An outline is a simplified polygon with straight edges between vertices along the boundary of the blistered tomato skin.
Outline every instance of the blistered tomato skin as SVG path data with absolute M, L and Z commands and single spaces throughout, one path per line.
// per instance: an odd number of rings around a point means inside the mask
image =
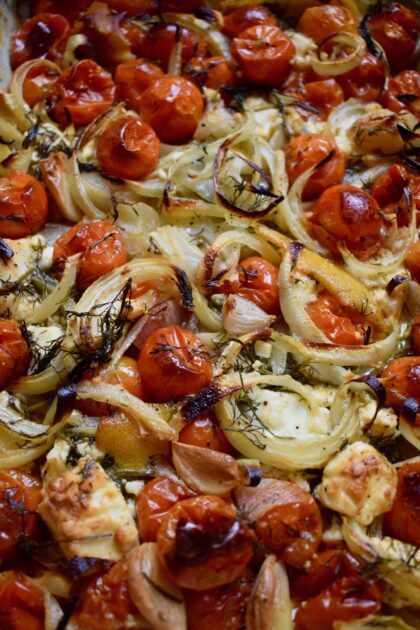
M 164 477 L 158 477 L 147 483 L 137 496 L 136 501 L 136 513 L 138 530 L 141 542 L 156 542 L 158 531 L 166 514 L 177 502 L 188 498 L 192 494 L 185 487 L 174 481 Z
M 180 27 L 175 24 L 159 24 L 151 27 L 146 36 L 142 46 L 142 52 L 144 56 L 151 61 L 159 65 L 165 70 L 167 70 L 172 52 L 177 42 L 181 42 L 182 46 L 181 57 L 182 63 L 187 63 L 193 56 L 205 56 L 207 52 L 207 47 L 205 43 L 199 35 L 193 31 L 185 27 Z
M 379 250 L 383 243 L 382 230 L 384 225 L 376 200 L 368 193 L 352 185 L 346 184 L 332 186 L 324 191 L 314 206 L 312 216 L 310 220 L 310 228 L 313 236 L 336 258 L 340 257 L 337 243 L 342 240 L 354 255 L 362 260 L 367 259 Z
M 392 360 L 383 371 L 381 375 L 381 381 L 387 390 L 386 403 L 401 411 L 406 398 L 411 397 L 418 399 L 420 390 L 420 357 L 405 357 Z
M 336 79 L 342 88 L 346 99 L 353 98 L 357 98 L 365 102 L 376 100 L 380 97 L 384 86 L 386 75 L 386 69 L 382 60 L 367 52 L 362 58 L 354 69 L 340 75 Z
M 157 542 L 159 555 L 168 573 L 176 584 L 181 587 L 200 591 L 228 584 L 239 577 L 253 555 L 254 534 L 246 525 L 239 520 L 236 509 L 218 497 L 202 495 L 179 502 L 170 509 L 158 531 Z
M 322 626 L 322 630 L 333 630 L 334 621 L 350 621 L 355 619 L 362 618 L 379 611 L 381 603 L 381 592 L 378 586 L 358 577 L 344 577 L 337 580 L 318 595 L 301 604 L 295 619 L 297 630 L 319 630 Z
M 182 77 L 166 76 L 153 84 L 143 92 L 140 101 L 139 112 L 144 121 L 152 127 L 162 142 L 173 144 L 181 144 L 190 140 L 196 130 L 204 110 L 204 101 L 199 89 L 190 81 Z
M 385 107 L 397 113 L 403 110 L 407 109 L 414 114 L 420 115 L 420 72 L 413 70 L 405 70 L 390 79 L 388 89 L 382 96 L 381 101 Z
M 286 164 L 286 168 L 290 185 L 304 172 L 320 163 L 330 157 L 326 163 L 315 171 L 306 183 L 303 192 L 303 200 L 309 200 L 317 198 L 329 187 L 341 183 L 343 178 L 346 166 L 346 161 L 337 146 L 333 138 L 316 134 L 304 134 L 291 139 L 285 150 Z
M 201 414 L 182 428 L 179 434 L 178 441 L 182 443 L 203 448 L 209 448 L 213 450 L 230 454 L 232 452 L 232 448 L 224 434 L 222 429 L 218 425 L 213 413 L 211 411 Z
M 244 80 L 259 85 L 277 87 L 282 85 L 290 73 L 291 69 L 291 62 L 296 52 L 295 46 L 290 38 L 277 27 L 261 25 L 248 28 L 232 41 L 232 55 L 238 63 L 243 75 Z
M 1 626 L 10 630 L 44 630 L 45 626 L 45 615 L 44 592 L 33 582 L 26 576 L 21 573 L 14 571 L 4 571 L 0 575 Z
M 22 554 L 25 544 L 30 544 L 35 542 L 39 533 L 39 517 L 35 513 L 41 498 L 41 483 L 36 477 L 23 471 L 11 470 L 0 470 L 0 560 L 3 566 L 15 561 Z M 22 514 L 22 505 L 24 510 Z
M 57 71 L 47 67 L 45 62 L 41 61 L 37 65 L 33 66 L 27 73 L 23 82 L 22 91 L 23 98 L 28 105 L 32 107 L 37 103 L 46 99 L 52 92 L 53 86 L 59 75 Z
M 40 182 L 32 176 L 22 171 L 12 171 L 0 179 L 0 238 L 18 239 L 26 237 L 37 232 L 42 229 L 47 219 L 48 211 L 48 199 L 44 188 Z
M 128 257 L 126 244 L 120 231 L 106 220 L 81 223 L 74 226 L 60 236 L 54 245 L 53 258 L 54 269 L 58 273 L 62 272 L 66 259 L 70 256 L 80 253 L 81 255 L 78 265 L 77 284 L 80 289 L 84 289 L 101 276 L 124 264 Z
M 200 88 L 204 86 L 216 90 L 221 90 L 221 88 L 228 86 L 234 86 L 237 82 L 237 78 L 231 62 L 225 59 L 221 56 L 216 56 L 207 58 L 199 57 L 192 58 L 184 68 L 184 73 L 187 78 L 196 83 Z
M 252 591 L 253 583 L 251 576 L 242 576 L 228 585 L 204 591 L 184 591 L 187 616 L 187 630 L 216 630 L 240 630 L 245 627 L 245 620 L 246 606 Z
M 407 268 L 410 272 L 412 279 L 419 283 L 420 283 L 420 241 L 417 241 L 411 248 L 411 249 L 405 260 L 405 264 Z
M 273 265 L 261 257 L 257 256 L 251 256 L 239 262 L 239 286 L 232 287 L 231 292 L 253 302 L 263 310 L 270 314 L 277 315 L 280 313 L 280 308 L 278 282 L 278 269 Z
M 411 62 L 416 45 L 416 41 L 420 24 L 415 12 L 399 3 L 392 3 L 388 9 L 372 16 L 368 23 L 369 29 L 372 36 L 382 47 L 384 50 L 393 73 L 407 68 Z
M 83 376 L 83 379 L 93 380 L 100 383 L 107 383 L 113 385 L 117 385 L 123 388 L 131 394 L 141 399 L 143 398 L 143 392 L 137 362 L 131 357 L 123 356 L 116 365 L 114 369 L 103 374 L 100 370 L 90 371 Z M 95 417 L 104 416 L 110 416 L 115 411 L 115 407 L 90 399 L 78 399 L 75 404 L 75 408 L 86 415 Z
M 30 359 L 30 353 L 28 345 L 22 334 L 18 324 L 13 320 L 0 318 L 0 388 L 3 389 L 19 377 L 25 375 L 29 367 Z
M 276 553 L 288 564 L 297 567 L 301 567 L 312 558 L 318 548 L 321 541 L 323 526 L 322 517 L 317 504 L 310 493 L 296 486 L 294 490 L 295 495 L 291 501 L 271 508 L 257 519 L 255 527 L 257 535 L 268 550 Z
M 53 94 L 51 98 L 51 115 L 61 126 L 66 126 L 72 123 L 77 127 L 87 125 L 112 105 L 115 97 L 115 86 L 110 74 L 93 61 L 88 59 L 79 62 L 64 71 L 55 84 Z
M 67 41 L 71 34 L 71 30 L 69 22 L 62 16 L 49 13 L 41 13 L 25 21 L 16 34 L 13 39 L 10 52 L 10 58 L 11 64 L 14 69 L 26 61 L 37 58 L 47 58 L 58 63 L 63 55 Z
M 158 80 L 162 78 L 164 74 L 160 67 L 142 58 L 139 58 L 122 63 L 117 66 L 115 73 L 115 81 L 119 98 L 126 101 L 129 106 L 136 111 L 139 109 L 141 94 L 149 87 Z
M 93 578 L 79 596 L 76 608 L 69 621 L 82 630 L 118 630 L 125 627 L 130 617 L 137 619 L 136 627 L 141 627 L 138 623 L 139 613 L 130 597 L 128 587 L 128 570 L 126 561 L 122 560 L 115 564 L 105 573 Z
M 302 33 L 312 38 L 318 45 L 329 36 L 340 31 L 351 32 L 357 32 L 358 22 L 356 16 L 347 8 L 335 6 L 316 6 L 307 8 L 300 19 L 298 27 Z
M 104 129 L 97 142 L 97 156 L 102 173 L 115 177 L 132 180 L 140 180 L 147 176 L 156 168 L 159 158 L 160 142 L 152 128 L 137 117 L 129 115 L 110 122 Z
M 385 534 L 402 541 L 418 547 L 420 546 L 420 522 L 419 518 L 420 510 L 420 461 L 412 461 L 402 465 L 397 469 L 398 479 L 397 493 L 392 507 L 390 511 L 384 515 L 384 530 Z
M 245 30 L 253 26 L 262 25 L 276 26 L 277 21 L 275 17 L 267 7 L 259 5 L 254 6 L 250 4 L 230 11 L 224 16 L 223 29 L 224 32 L 228 37 L 233 38 L 237 37 Z
M 211 383 L 212 375 L 212 364 L 208 353 L 198 337 L 190 331 L 182 329 L 179 325 L 160 328 L 153 332 L 145 342 L 140 353 L 138 361 L 140 376 L 146 397 L 152 402 L 167 402 L 171 400 L 178 400 L 188 395 L 196 394 Z
M 327 292 L 324 291 L 318 295 L 317 299 L 309 304 L 306 309 L 313 322 L 323 331 L 330 341 L 337 344 L 352 345 L 362 345 L 364 342 L 367 323 L 362 323 L 360 315 L 357 317 L 347 309 L 341 306 L 339 302 Z

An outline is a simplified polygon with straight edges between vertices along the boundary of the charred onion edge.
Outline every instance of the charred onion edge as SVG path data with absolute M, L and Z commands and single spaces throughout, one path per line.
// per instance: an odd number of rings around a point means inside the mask
M 176 278 L 176 284 L 178 288 L 181 298 L 182 305 L 185 310 L 192 311 L 194 310 L 194 305 L 192 289 L 185 271 L 178 267 L 173 265 L 172 268 L 175 274 Z
M 291 258 L 291 270 L 292 272 L 295 268 L 297 264 L 300 253 L 303 250 L 304 246 L 301 242 L 297 241 L 295 241 L 291 244 L 290 248 Z
M 0 258 L 3 260 L 9 260 L 14 257 L 14 252 L 4 239 L 0 238 Z
M 224 141 L 217 151 L 216 158 L 214 164 L 213 179 L 215 192 L 217 201 L 226 209 L 240 216 L 244 217 L 253 218 L 264 217 L 280 203 L 284 200 L 284 195 L 277 195 L 270 190 L 264 191 L 264 196 L 274 199 L 266 207 L 260 210 L 246 211 L 230 201 L 221 193 L 221 188 L 219 184 L 219 178 L 221 170 L 225 166 L 227 159 L 227 154 L 231 146 L 241 133 L 238 133 Z M 272 187 L 271 177 L 262 168 L 252 161 L 239 153 L 235 152 L 235 156 L 244 162 L 260 175 L 270 188 Z M 253 188 L 251 184 L 247 184 L 245 189 L 251 192 L 256 192 Z
M 216 381 L 204 389 L 192 399 L 188 401 L 182 406 L 181 411 L 182 417 L 186 420 L 192 420 L 205 411 L 209 409 L 225 397 L 230 395 L 242 389 L 242 385 L 226 387 Z
M 404 276 L 399 275 L 395 275 L 389 282 L 386 287 L 386 290 L 388 294 L 392 294 L 395 288 L 399 286 L 403 283 L 409 280 L 409 278 Z
M 420 414 L 420 402 L 413 397 L 409 397 L 405 399 L 402 408 L 402 414 L 404 418 L 410 422 L 415 422 L 417 414 Z

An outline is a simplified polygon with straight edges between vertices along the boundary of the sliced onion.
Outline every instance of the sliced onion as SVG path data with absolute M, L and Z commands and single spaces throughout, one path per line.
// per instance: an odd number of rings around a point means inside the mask
M 275 321 L 276 317 L 269 315 L 254 303 L 238 295 L 231 294 L 224 302 L 222 311 L 223 315 L 223 325 L 226 331 L 232 335 L 241 335 L 258 331 L 263 332 Z
M 56 312 L 69 296 L 75 284 L 80 254 L 69 257 L 66 262 L 62 278 L 53 291 L 26 316 L 26 323 L 38 324 L 46 320 Z
M 43 181 L 56 204 L 63 217 L 69 221 L 76 222 L 80 221 L 83 216 L 82 212 L 76 205 L 71 194 L 71 189 L 69 183 L 69 163 L 68 159 L 63 152 L 57 152 L 40 161 L 40 169 Z
M 361 36 L 355 33 L 345 32 L 338 32 L 330 35 L 321 43 L 318 49 L 318 58 L 314 57 L 311 61 L 312 69 L 321 76 L 326 77 L 334 77 L 350 71 L 356 67 L 366 52 L 366 46 L 365 42 Z M 322 48 L 327 42 L 331 44 L 341 44 L 352 48 L 352 52 L 342 59 L 324 59 L 325 53 L 322 53 Z
M 176 438 L 176 433 L 159 414 L 156 408 L 152 405 L 144 402 L 121 387 L 107 384 L 94 384 L 88 381 L 82 381 L 77 387 L 77 397 L 80 399 L 90 399 L 110 405 L 115 406 L 138 422 L 139 426 L 145 428 L 154 436 L 162 440 L 170 440 Z

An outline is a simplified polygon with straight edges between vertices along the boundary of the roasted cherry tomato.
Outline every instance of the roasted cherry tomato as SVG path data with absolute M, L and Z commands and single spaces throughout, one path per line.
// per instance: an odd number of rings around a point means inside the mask
M 141 180 L 155 169 L 159 161 L 160 141 L 152 128 L 137 116 L 127 115 L 110 122 L 101 133 L 97 143 L 97 157 L 102 172 L 107 175 L 132 180 Z
M 122 387 L 133 395 L 139 398 L 143 398 L 143 393 L 137 363 L 133 358 L 123 356 L 112 371 L 103 373 L 103 371 L 99 369 L 84 375 L 86 379 L 101 383 L 105 383 Z M 108 416 L 114 411 L 114 407 L 110 405 L 89 399 L 81 399 L 76 401 L 75 408 L 89 416 Z
M 87 125 L 112 105 L 115 95 L 115 86 L 110 74 L 92 60 L 85 59 L 65 70 L 54 85 L 51 107 L 51 114 L 58 123 L 64 126 L 72 123 L 76 126 Z
M 310 317 L 317 327 L 321 329 L 329 339 L 331 341 L 336 344 L 353 345 L 361 345 L 364 343 L 367 326 L 363 324 L 361 316 L 352 311 L 342 306 L 332 295 L 325 291 L 318 295 L 317 299 L 309 304 L 306 309 Z
M 251 256 L 239 262 L 239 283 L 230 285 L 226 289 L 226 293 L 233 293 L 253 302 L 262 309 L 270 314 L 279 314 L 280 310 L 278 281 L 278 269 L 268 261 L 258 256 Z
M 91 0 L 72 0 L 72 2 L 63 2 L 63 0 L 36 0 L 32 5 L 32 14 L 36 15 L 47 12 L 65 16 L 71 24 L 86 9 L 91 4 Z
M 405 189 L 409 190 L 416 205 L 418 220 L 420 216 L 420 176 L 411 175 L 403 166 L 396 164 L 392 164 L 389 168 L 375 179 L 371 189 L 371 194 L 376 200 L 383 211 L 392 216 L 397 214 L 397 220 L 398 226 L 408 226 L 410 218 L 410 201 L 404 199 Z
M 239 578 L 230 584 L 204 591 L 184 591 L 187 616 L 187 626 L 188 630 L 220 630 L 240 630 L 245 627 L 245 620 L 246 606 L 252 591 L 253 583 L 249 575 Z
M 191 394 L 195 394 L 211 383 L 212 375 L 212 367 L 208 353 L 198 337 L 191 332 L 175 325 L 158 329 L 150 335 L 144 344 L 140 353 L 138 361 L 140 376 L 147 398 L 155 402 L 166 402 L 170 400 L 179 399 Z
M 184 73 L 190 80 L 195 82 L 201 87 L 205 86 L 215 90 L 219 90 L 226 86 L 234 86 L 237 82 L 237 78 L 231 63 L 227 60 L 220 56 L 216 56 L 207 58 L 197 57 L 192 58 L 184 68 Z
M 319 111 L 325 118 L 333 109 L 344 101 L 344 93 L 341 87 L 336 80 L 331 78 L 322 80 L 308 82 L 305 87 L 303 100 Z
M 133 343 L 136 348 L 140 350 L 151 334 L 157 330 L 172 325 L 184 326 L 188 323 L 191 317 L 191 313 L 182 307 L 179 302 L 156 289 L 154 301 L 154 305 L 149 311 L 147 320 Z M 135 293 L 137 288 L 134 284 L 132 288 L 131 298 L 134 299 L 139 296 Z
M 298 28 L 302 33 L 312 38 L 318 45 L 331 35 L 340 31 L 351 32 L 357 32 L 358 24 L 357 18 L 349 9 L 338 6 L 318 6 L 307 8 L 304 12 L 299 21 Z
M 227 584 L 238 578 L 252 557 L 254 544 L 254 534 L 238 517 L 237 510 L 219 497 L 202 495 L 179 502 L 171 508 L 164 519 L 157 535 L 158 553 L 167 571 L 175 583 L 181 587 L 200 591 Z
M 376 201 L 370 194 L 355 186 L 347 184 L 343 184 L 330 187 L 324 191 L 314 206 L 310 225 L 313 236 L 325 247 L 329 250 L 334 257 L 339 257 L 338 242 L 343 241 L 351 252 L 361 260 L 367 259 L 380 249 L 383 239 L 381 232 L 384 224 L 379 211 L 379 207 Z
M 277 87 L 282 85 L 291 71 L 291 62 L 296 52 L 293 42 L 285 33 L 275 26 L 268 26 L 262 25 L 248 28 L 232 41 L 232 53 L 239 65 L 245 80 L 256 84 Z
M 230 444 L 218 424 L 214 414 L 210 411 L 199 415 L 192 421 L 185 425 L 179 434 L 178 441 L 182 443 L 204 448 L 209 448 L 216 451 L 228 453 L 232 453 L 232 448 Z
M 355 68 L 336 77 L 337 82 L 341 85 L 346 99 L 352 98 L 357 98 L 363 101 L 368 102 L 376 100 L 380 97 L 384 85 L 386 74 L 386 70 L 383 62 L 372 54 L 368 52 L 364 55 Z
M 346 161 L 332 137 L 323 136 L 316 134 L 304 134 L 291 139 L 285 150 L 286 168 L 290 185 L 294 182 L 299 175 L 330 157 L 323 166 L 315 170 L 305 185 L 303 192 L 303 200 L 308 200 L 318 198 L 328 187 L 341 183 L 343 178 L 346 166 Z
M 170 509 L 179 501 L 186 499 L 191 496 L 191 492 L 185 487 L 174 481 L 164 477 L 158 477 L 147 483 L 137 496 L 136 503 L 136 508 L 137 524 L 141 542 L 156 542 L 158 531 L 164 518 Z
M 412 330 L 412 344 L 413 352 L 418 356 L 420 356 L 420 314 L 418 315 L 417 315 L 413 323 Z
M 246 5 L 230 11 L 224 16 L 223 26 L 223 30 L 225 34 L 232 38 L 238 37 L 243 31 L 253 26 L 262 25 L 276 26 L 277 22 L 275 17 L 267 7 L 259 5 L 255 6 L 251 5 Z
M 124 264 L 127 260 L 127 248 L 123 237 L 120 231 L 106 220 L 99 220 L 88 223 L 81 223 L 74 226 L 62 234 L 55 242 L 53 256 L 54 270 L 59 273 L 63 270 L 66 259 L 70 256 L 81 253 L 78 265 L 77 282 L 79 288 L 84 289 L 101 276 Z
M 156 65 L 144 59 L 140 58 L 125 62 L 118 65 L 115 72 L 115 81 L 120 98 L 126 101 L 131 108 L 137 111 L 139 108 L 141 94 L 151 85 L 164 76 L 163 71 Z
M 384 515 L 384 528 L 385 534 L 402 541 L 418 547 L 420 546 L 420 461 L 417 460 L 403 464 L 397 469 L 398 477 L 398 483 L 396 496 L 394 502 L 390 511 Z
M 41 60 L 38 64 L 32 66 L 29 71 L 27 71 L 22 87 L 22 93 L 25 101 L 31 108 L 37 103 L 47 98 L 52 92 L 53 86 L 59 75 L 55 70 L 47 66 L 46 63 Z
M 55 62 L 59 62 L 64 52 L 67 41 L 71 33 L 70 23 L 62 16 L 49 13 L 41 13 L 24 22 L 14 37 L 12 43 L 10 53 L 10 61 L 13 68 L 17 67 L 26 61 L 37 58 L 48 58 Z
M 381 45 L 385 52 L 392 71 L 397 72 L 409 66 L 412 57 L 415 50 L 419 27 L 419 20 L 415 12 L 399 3 L 393 3 L 382 12 L 374 15 L 369 19 L 368 26 L 372 37 Z
M 141 627 L 140 620 L 140 614 L 130 597 L 128 587 L 128 568 L 127 561 L 121 560 L 115 564 L 105 573 L 94 578 L 80 595 L 76 608 L 69 621 L 82 630 L 118 630 L 128 627 L 130 617 L 134 627 Z
M 362 561 L 345 549 L 330 549 L 315 554 L 311 560 L 309 566 L 305 568 L 305 572 L 298 575 L 292 580 L 291 587 L 291 593 L 293 597 L 300 600 L 304 600 L 317 595 L 336 580 L 343 577 L 361 577 L 365 568 Z
M 95 59 L 100 65 L 109 67 L 129 60 L 133 58 L 132 49 L 132 43 L 130 40 L 130 34 L 134 32 L 143 40 L 143 35 L 139 28 L 124 21 L 125 14 L 112 12 L 108 5 L 100 2 L 94 2 L 80 17 L 75 23 L 75 29 L 85 35 L 93 49 Z
M 297 567 L 301 567 L 312 558 L 318 548 L 321 541 L 323 526 L 322 517 L 317 504 L 309 492 L 294 484 L 289 484 L 294 486 L 290 496 L 290 501 L 285 501 L 281 504 L 270 508 L 257 519 L 255 524 L 256 532 L 266 547 L 280 556 L 287 563 Z
M 0 238 L 16 239 L 23 238 L 35 233 L 42 229 L 46 221 L 48 212 L 48 199 L 44 188 L 40 182 L 32 176 L 22 171 L 12 171 L 0 179 Z
M 190 81 L 182 77 L 166 76 L 156 82 L 143 92 L 140 101 L 139 112 L 141 116 L 154 130 L 162 142 L 173 144 L 181 144 L 187 142 L 193 135 L 203 114 L 204 106 L 203 98 L 197 87 Z
M 400 411 L 407 397 L 412 397 L 416 399 L 420 399 L 420 357 L 404 357 L 392 360 L 384 370 L 381 375 L 381 380 L 387 390 L 386 403 Z
M 32 475 L 19 470 L 0 470 L 0 559 L 2 566 L 16 560 L 26 549 L 30 550 L 30 545 L 35 542 L 39 535 L 39 519 L 36 510 L 40 501 L 41 485 L 40 481 Z
M 9 630 L 44 630 L 45 626 L 45 617 L 44 594 L 42 590 L 24 574 L 13 571 L 0 572 L 0 627 Z
M 420 283 L 420 241 L 418 241 L 412 246 L 408 255 L 405 260 L 406 266 L 410 272 L 412 277 L 416 282 Z
M 388 89 L 384 94 L 381 100 L 385 107 L 397 113 L 405 109 L 407 109 L 416 115 L 420 115 L 420 72 L 413 70 L 405 70 L 390 79 Z
M 381 592 L 378 586 L 361 578 L 353 577 L 345 577 L 337 580 L 318 595 L 302 603 L 295 618 L 296 627 L 300 630 L 319 630 L 322 626 L 322 630 L 333 630 L 334 621 L 351 621 L 378 612 L 381 605 Z
M 30 354 L 28 345 L 17 323 L 13 320 L 0 318 L 0 388 L 4 389 L 17 378 L 26 374 L 30 361 Z
M 207 52 L 207 47 L 205 43 L 199 35 L 190 29 L 185 27 L 174 24 L 168 24 L 162 23 L 151 27 L 147 33 L 142 46 L 143 55 L 148 59 L 161 65 L 164 70 L 167 70 L 170 58 L 175 46 L 179 41 L 182 44 L 181 61 L 185 63 L 195 56 L 205 56 Z

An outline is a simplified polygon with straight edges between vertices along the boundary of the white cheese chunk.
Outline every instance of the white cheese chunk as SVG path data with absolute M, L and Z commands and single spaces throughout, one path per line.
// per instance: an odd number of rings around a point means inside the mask
M 68 559 L 75 556 L 96 557 L 111 560 L 118 560 L 130 550 L 138 542 L 138 534 L 134 519 L 122 494 L 116 485 L 95 460 L 81 459 L 73 470 L 67 470 L 55 476 L 48 476 L 43 488 L 43 498 L 38 510 Z
M 324 506 L 355 519 L 360 525 L 369 525 L 375 517 L 389 510 L 395 496 L 397 484 L 397 475 L 395 470 L 385 457 L 369 444 L 359 441 L 348 446 L 331 460 L 324 469 L 322 481 L 318 491 L 318 498 Z

